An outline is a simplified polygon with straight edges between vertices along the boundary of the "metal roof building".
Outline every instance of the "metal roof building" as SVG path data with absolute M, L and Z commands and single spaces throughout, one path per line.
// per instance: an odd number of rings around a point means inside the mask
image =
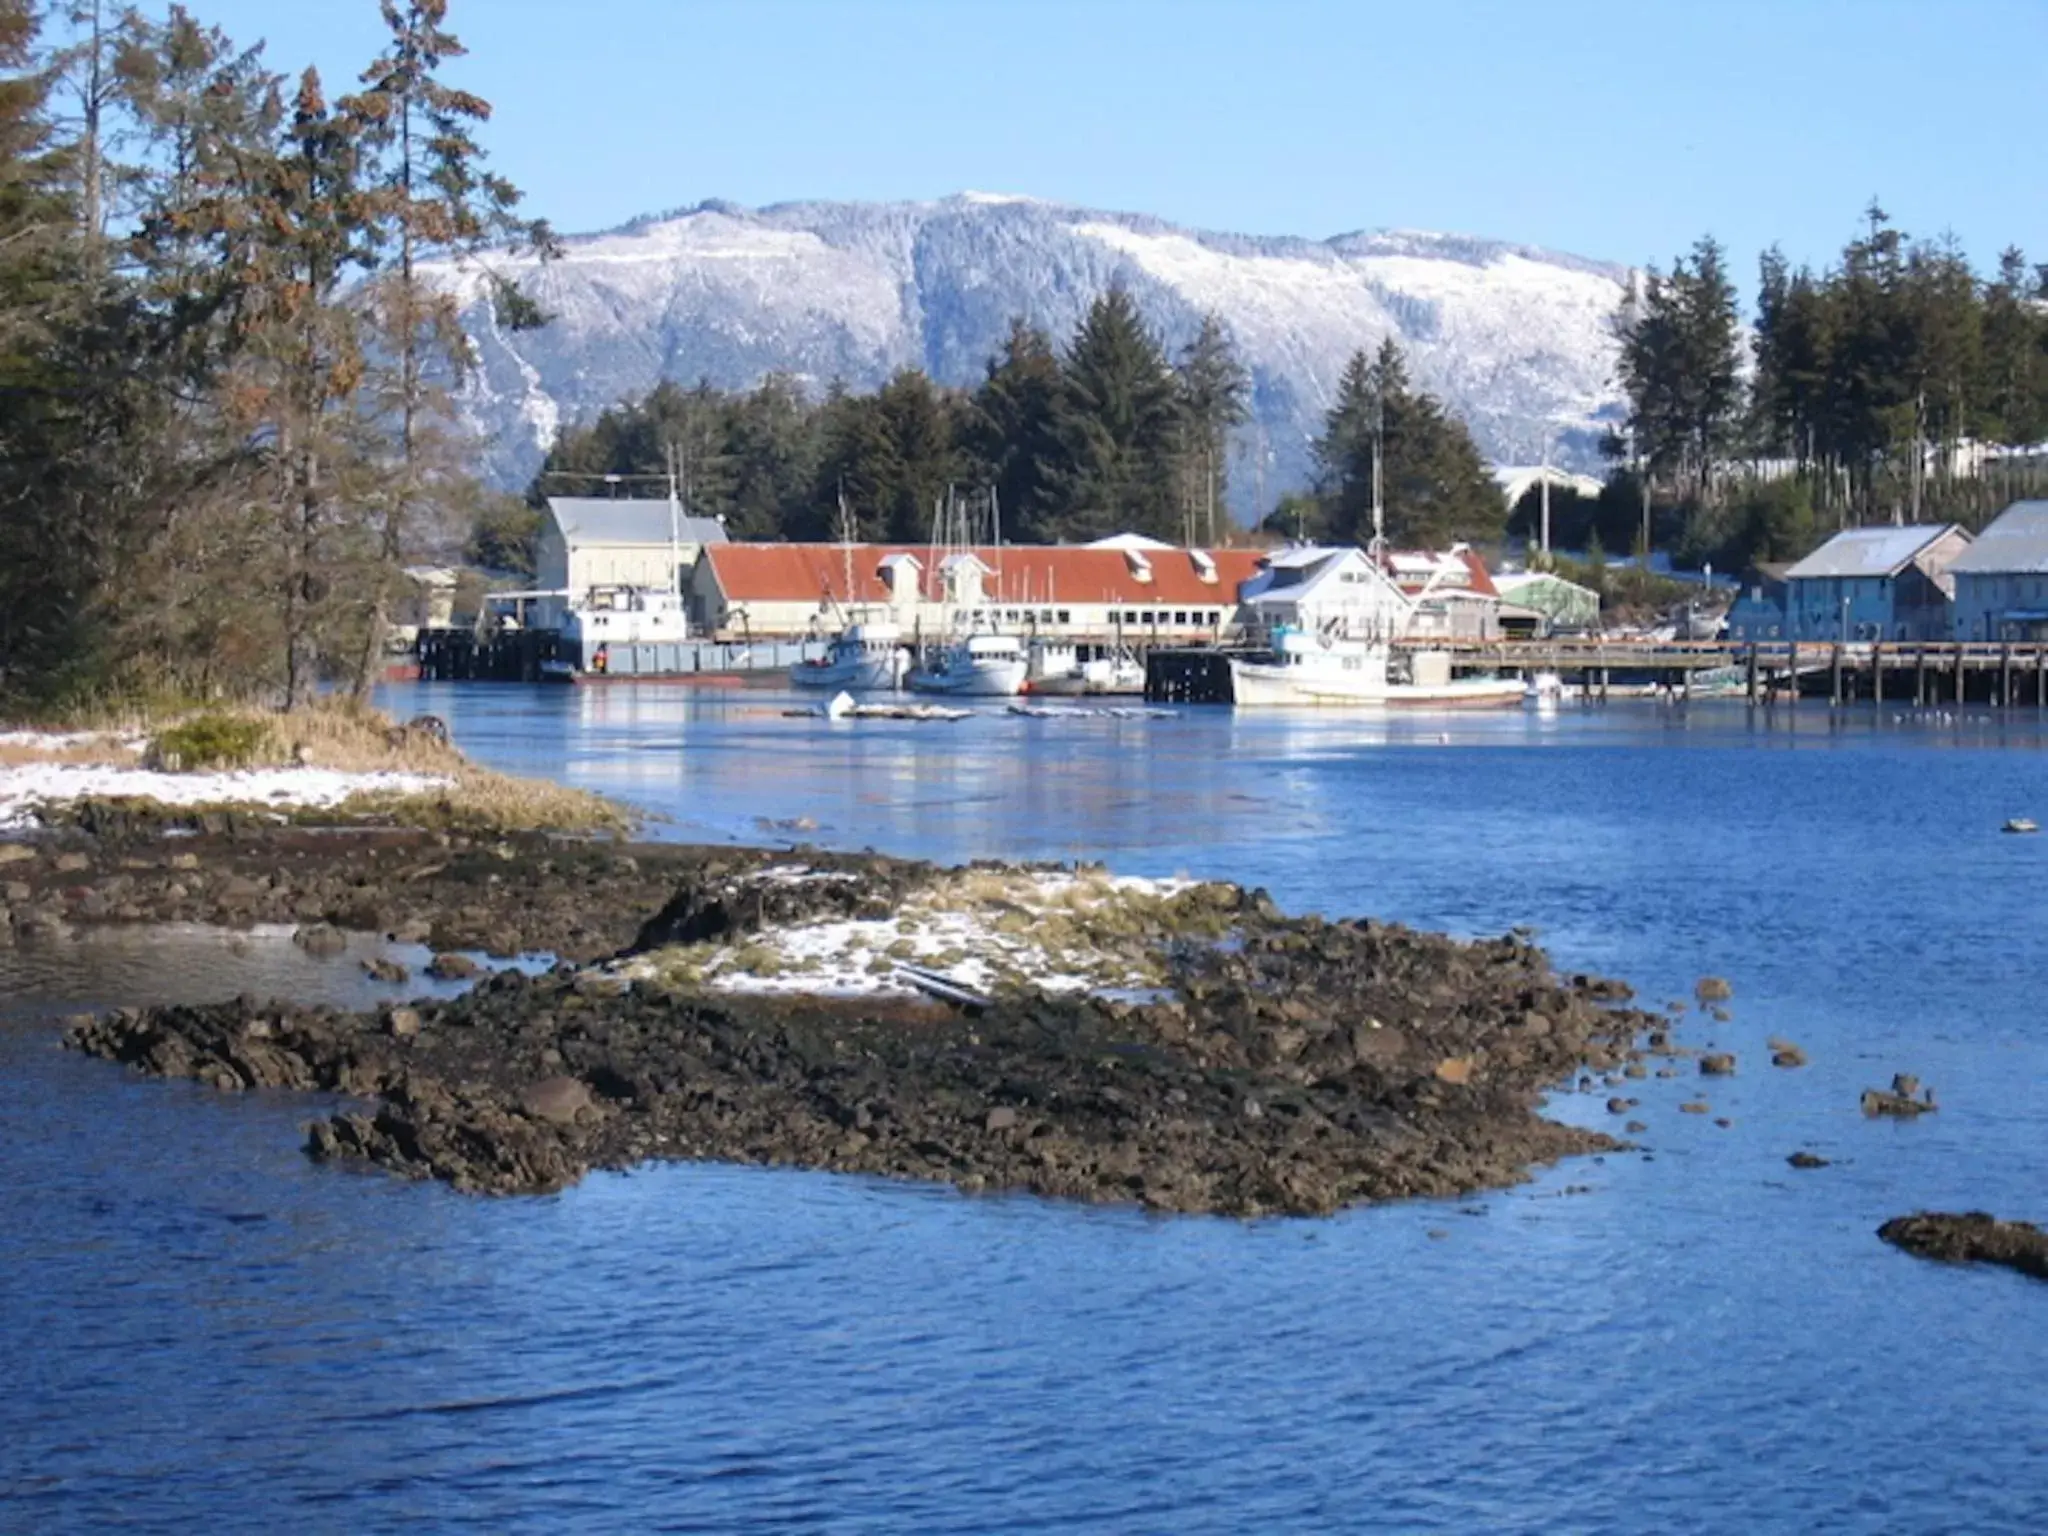
M 1948 567 L 1954 581 L 1954 638 L 1965 641 L 2048 640 L 2048 500 L 2016 501 L 1982 530 L 1971 547 Z
M 1868 641 L 1946 640 L 1952 632 L 1951 601 L 1956 587 L 1950 569 L 1970 546 L 1970 535 L 1955 524 L 1879 526 L 1842 530 L 1785 572 L 1784 638 L 1805 640 Z
M 616 499 L 581 497 L 549 497 L 536 550 L 536 585 L 540 590 L 567 594 L 568 600 L 581 600 L 593 587 L 626 586 L 682 591 L 703 547 L 726 543 L 725 527 L 717 519 L 684 515 L 669 499 Z M 539 623 L 559 622 L 562 597 L 544 600 Z

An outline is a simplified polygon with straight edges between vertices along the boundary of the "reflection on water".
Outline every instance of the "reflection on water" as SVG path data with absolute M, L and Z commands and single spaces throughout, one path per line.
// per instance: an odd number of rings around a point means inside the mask
M 0 1529 L 293 1525 L 324 1528 L 984 1530 L 2032 1530 L 2048 1525 L 2036 1406 L 2048 1359 L 2039 1286 L 1909 1261 L 1874 1240 L 1879 1221 L 1923 1204 L 2037 1215 L 2048 1176 L 2048 1038 L 2038 1021 L 2048 951 L 2048 840 L 2000 836 L 2005 817 L 2048 810 L 2039 717 L 1936 719 L 1696 707 L 1354 720 L 1191 711 L 1170 720 L 978 718 L 952 725 L 788 719 L 778 697 L 616 685 L 604 689 L 418 688 L 396 707 L 442 713 L 479 757 L 629 797 L 672 818 L 667 835 L 754 840 L 757 819 L 816 818 L 818 840 L 943 857 L 1101 855 L 1135 874 L 1184 870 L 1266 883 L 1288 904 L 1490 933 L 1531 922 L 1564 964 L 1627 975 L 1654 1005 L 1711 971 L 1734 981 L 1734 1019 L 1681 1027 L 1741 1056 L 1736 1078 L 1633 1082 L 1649 1155 L 1578 1161 L 1517 1192 L 1306 1223 L 1191 1222 L 780 1171 L 677 1166 L 597 1179 L 548 1201 L 488 1201 L 309 1165 L 298 1153 L 306 1100 L 150 1082 L 62 1053 L 43 1014 L 88 1003 L 277 989 L 344 1000 L 371 995 L 352 962 L 314 962 L 274 935 L 237 954 L 209 933 L 163 945 L 114 935 L 0 957 L 15 1016 L 0 1041 Z M 1914 1125 L 1863 1121 L 1855 1096 L 1899 1069 L 1935 1084 L 1944 1108 Z M 1606 1087 L 1554 1101 L 1556 1114 L 1607 1127 Z M 1813 1060 L 1797 1073 L 1764 1066 L 1768 1034 L 1794 1038 Z M 1785 1167 L 1799 1146 L 1835 1159 L 1817 1173 Z M 1676 1111 L 1705 1092 L 1714 1117 Z

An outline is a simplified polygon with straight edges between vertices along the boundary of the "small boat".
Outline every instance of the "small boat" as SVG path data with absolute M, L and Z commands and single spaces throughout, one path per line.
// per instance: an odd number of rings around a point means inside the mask
M 2039 825 L 2033 818 L 2017 817 L 2008 820 L 2001 830 L 2010 834 L 2030 834 L 2039 832 Z
M 1543 671 L 1529 675 L 1524 686 L 1524 701 L 1529 707 L 1541 710 L 1553 710 L 1563 701 L 1565 688 L 1561 677 L 1554 671 Z
M 1014 635 L 976 634 L 940 647 L 906 675 L 909 688 L 916 692 L 979 697 L 1012 697 L 1020 693 L 1026 680 L 1027 662 L 1021 642 Z
M 1029 647 L 1027 677 L 1023 691 L 1032 695 L 1069 696 L 1143 694 L 1146 678 L 1144 664 L 1126 650 L 1083 659 L 1074 645 L 1034 638 Z
M 1273 630 L 1270 648 L 1263 657 L 1230 659 L 1234 703 L 1239 707 L 1296 706 L 1376 708 L 1381 707 L 1454 708 L 1508 706 L 1524 700 L 1526 684 L 1514 678 L 1486 677 L 1452 678 L 1448 655 L 1432 650 L 1404 657 L 1405 678 L 1395 677 L 1393 650 L 1385 641 L 1353 639 L 1331 634 L 1312 635 L 1284 625 Z
M 839 691 L 876 691 L 900 688 L 909 666 L 909 654 L 894 624 L 861 621 L 848 624 L 830 644 L 823 658 L 801 662 L 790 668 L 790 681 L 796 687 L 830 688 Z

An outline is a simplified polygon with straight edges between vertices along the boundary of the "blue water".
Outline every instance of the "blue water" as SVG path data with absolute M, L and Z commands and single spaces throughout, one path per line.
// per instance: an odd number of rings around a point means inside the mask
M 1627 976 L 1656 1004 L 1711 972 L 1734 982 L 1733 1023 L 1685 1018 L 1681 1037 L 1738 1051 L 1742 1072 L 1557 1096 L 1553 1113 L 1601 1125 L 1610 1091 L 1640 1096 L 1648 1154 L 1575 1161 L 1507 1193 L 1300 1221 L 1173 1219 L 794 1172 L 672 1166 L 592 1179 L 555 1199 L 490 1202 L 306 1164 L 297 1149 L 307 1101 L 145 1081 L 59 1052 L 49 1014 L 80 1004 L 273 988 L 348 999 L 364 984 L 273 939 L 231 954 L 213 937 L 98 936 L 0 958 L 0 1280 L 0 1527 L 555 1530 L 2037 1530 L 2048 1527 L 2048 1286 L 1909 1260 L 1873 1237 L 1885 1217 L 1928 1205 L 2048 1219 L 2048 839 L 2000 836 L 2005 817 L 2048 810 L 2039 718 L 1751 717 L 1739 706 L 1360 722 L 1235 716 L 840 724 L 783 716 L 791 700 L 620 689 L 549 692 L 483 688 L 405 689 L 393 705 L 442 713 L 480 757 L 636 799 L 680 838 L 806 840 L 944 857 L 1097 855 L 1128 872 L 1211 874 L 1265 884 L 1291 908 L 1373 913 L 1479 934 L 1529 923 L 1564 964 Z M 1914 1124 L 1864 1121 L 1856 1095 L 1899 1069 L 1920 1073 L 1944 1107 Z M 1766 1065 L 1766 1035 L 1798 1040 L 1814 1064 L 1794 1073 Z M 1804 1146 L 1836 1165 L 1794 1173 L 1784 1155 Z M 1733 1124 L 1677 1113 L 1696 1094 Z

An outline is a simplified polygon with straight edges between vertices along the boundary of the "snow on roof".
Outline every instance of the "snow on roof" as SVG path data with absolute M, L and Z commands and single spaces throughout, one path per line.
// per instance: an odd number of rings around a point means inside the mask
M 1275 569 L 1310 567 L 1332 558 L 1352 551 L 1348 547 L 1303 545 L 1273 551 L 1264 556 L 1264 563 Z
M 572 545 L 615 544 L 666 545 L 671 538 L 671 507 L 667 498 L 621 499 L 586 497 L 549 497 L 547 506 L 566 542 Z M 675 519 L 676 538 L 681 543 L 703 545 L 726 542 L 724 526 L 715 518 L 683 515 Z
M 1911 525 L 1903 527 L 1885 526 L 1842 530 L 1793 566 L 1786 573 L 1789 580 L 1889 577 L 1904 569 L 1931 544 L 1950 531 L 1951 525 Z
M 1135 550 L 1142 551 L 1169 550 L 1176 547 L 1170 543 L 1137 533 L 1125 532 L 1088 542 L 1080 547 L 1091 549 Z
M 1539 585 L 1553 585 L 1596 596 L 1591 589 L 1551 571 L 1525 571 L 1497 574 L 1492 579 L 1495 587 L 1504 597 L 1511 596 L 1529 587 Z
M 1981 531 L 1972 545 L 1948 565 L 1949 573 L 2048 573 L 2048 500 L 2016 501 Z

